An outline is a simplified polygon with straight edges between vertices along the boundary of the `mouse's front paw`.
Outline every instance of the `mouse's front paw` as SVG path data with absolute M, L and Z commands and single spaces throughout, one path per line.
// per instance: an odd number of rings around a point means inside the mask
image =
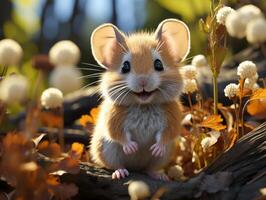
M 160 156 L 161 157 L 163 156 L 166 150 L 165 145 L 164 145 L 160 143 L 156 143 L 154 144 L 150 147 L 150 151 L 152 151 L 152 155 L 156 157 Z
M 133 141 L 130 141 L 124 144 L 123 145 L 123 150 L 126 155 L 132 154 L 136 152 L 138 149 L 138 145 L 137 143 Z

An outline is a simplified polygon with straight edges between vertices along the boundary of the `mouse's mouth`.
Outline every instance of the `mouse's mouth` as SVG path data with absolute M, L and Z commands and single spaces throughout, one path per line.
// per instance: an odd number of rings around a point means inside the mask
M 149 99 L 155 92 L 157 90 L 149 91 L 149 92 L 144 90 L 141 92 L 134 92 L 134 93 L 140 100 L 145 101 Z

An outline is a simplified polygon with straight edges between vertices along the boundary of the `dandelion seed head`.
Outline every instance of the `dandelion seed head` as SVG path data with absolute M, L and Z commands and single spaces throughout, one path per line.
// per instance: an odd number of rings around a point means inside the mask
M 225 22 L 227 17 L 231 12 L 235 12 L 235 10 L 230 7 L 226 6 L 225 6 L 221 8 L 220 8 L 217 13 L 216 18 L 217 22 L 220 24 L 226 25 L 225 24 Z
M 235 37 L 240 39 L 245 37 L 246 33 L 246 22 L 243 20 L 238 12 L 231 12 L 226 18 L 225 23 L 226 29 L 230 36 Z
M 71 41 L 69 40 L 64 40 L 58 42 L 51 48 L 49 52 L 49 56 L 51 63 L 55 65 L 55 66 L 74 65 L 75 65 L 79 62 L 80 56 L 80 51 L 77 45 Z
M 247 39 L 249 43 L 262 43 L 266 41 L 266 20 L 262 18 L 258 18 L 248 23 L 246 32 L 247 34 Z
M 197 75 L 197 71 L 195 66 L 193 65 L 187 65 L 182 68 L 182 73 L 184 76 L 184 78 L 189 79 L 195 79 Z
M 234 83 L 231 83 L 229 84 L 225 87 L 224 92 L 225 96 L 229 98 L 232 98 L 236 96 L 238 91 L 239 91 L 239 89 L 238 85 Z
M 63 94 L 59 89 L 55 88 L 49 88 L 44 91 L 43 92 L 41 96 L 41 104 L 44 108 L 49 109 L 59 108 L 62 107 L 63 103 Z
M 53 87 L 57 88 L 63 92 L 65 94 L 73 92 L 81 88 L 82 84 L 82 80 L 81 78 L 82 74 L 81 73 L 77 68 L 70 66 L 58 66 L 60 67 L 56 67 L 52 72 L 49 79 L 49 84 Z
M 255 76 L 256 76 L 257 72 L 257 69 L 256 64 L 251 61 L 244 61 L 240 63 L 237 69 L 237 75 L 239 75 L 242 79 L 251 78 Z
M 0 41 L 0 65 L 4 66 L 17 65 L 20 61 L 23 55 L 23 51 L 21 47 L 15 40 L 9 39 L 4 39 Z
M 198 90 L 197 84 L 195 80 L 194 79 L 190 80 L 192 79 L 188 79 L 184 81 L 183 93 L 184 92 L 186 94 L 192 93 Z
M 199 54 L 199 55 L 194 56 L 192 60 L 192 65 L 196 66 L 197 67 L 203 67 L 208 66 L 208 63 L 206 57 L 203 55 Z

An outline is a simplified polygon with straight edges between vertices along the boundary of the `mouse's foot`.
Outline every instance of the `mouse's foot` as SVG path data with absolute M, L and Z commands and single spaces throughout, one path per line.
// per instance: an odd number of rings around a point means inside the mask
M 129 174 L 128 170 L 124 168 L 120 168 L 120 169 L 115 170 L 112 175 L 112 179 L 120 179 L 125 178 L 130 175 Z
M 170 179 L 165 173 L 161 172 L 148 171 L 147 174 L 152 178 L 158 180 L 166 181 L 170 181 Z

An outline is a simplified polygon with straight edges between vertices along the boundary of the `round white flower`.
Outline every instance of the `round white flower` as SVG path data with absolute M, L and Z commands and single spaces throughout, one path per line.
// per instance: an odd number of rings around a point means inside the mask
M 181 180 L 184 176 L 184 172 L 183 168 L 179 165 L 175 165 L 171 167 L 170 167 L 167 172 L 168 176 L 172 179 L 177 180 Z
M 266 20 L 262 18 L 257 18 L 259 19 L 252 20 L 252 21 L 248 23 L 246 32 L 247 34 L 247 38 L 248 42 L 253 43 L 262 43 L 266 41 Z
M 230 36 L 239 38 L 244 38 L 246 34 L 246 22 L 243 20 L 238 12 L 231 12 L 226 18 L 225 23 L 226 29 Z
M 198 90 L 196 81 L 194 80 L 189 79 L 184 81 L 184 85 L 183 92 L 187 94 L 192 93 Z
M 258 79 L 258 75 L 256 72 L 256 75 L 252 77 L 245 79 L 244 86 L 244 88 L 251 89 L 253 90 L 254 86 L 256 83 Z
M 49 82 L 51 86 L 59 89 L 65 94 L 73 92 L 81 88 L 82 84 L 82 80 L 81 78 L 82 74 L 81 73 L 77 68 L 68 66 L 59 66 L 53 70 L 50 76 Z
M 225 96 L 229 98 L 232 98 L 236 96 L 239 89 L 238 85 L 233 83 L 231 83 L 227 85 L 224 90 Z
M 247 78 L 251 78 L 255 76 L 257 72 L 257 69 L 256 64 L 251 61 L 245 61 L 240 63 L 237 69 L 237 75 L 238 75 L 243 79 Z
M 131 198 L 131 200 L 135 200 L 144 199 L 150 196 L 150 191 L 149 187 L 145 182 L 141 181 L 133 181 L 129 184 L 128 188 L 128 192 Z
M 208 63 L 206 57 L 203 55 L 199 54 L 199 55 L 194 56 L 192 60 L 191 64 L 197 67 L 203 67 L 208 66 Z
M 225 6 L 221 8 L 220 8 L 217 13 L 216 18 L 218 23 L 221 24 L 225 25 L 225 22 L 227 17 L 231 12 L 235 12 L 235 10 L 230 7 L 226 6 Z
M 0 65 L 5 66 L 15 65 L 19 63 L 22 57 L 23 53 L 23 51 L 20 45 L 15 41 L 11 39 L 4 39 L 0 41 Z
M 237 10 L 237 14 L 238 12 L 241 18 L 245 23 L 246 25 L 253 20 L 259 18 L 263 18 L 263 14 L 259 8 L 251 4 L 250 4 L 243 6 Z
M 234 83 L 231 83 L 225 87 L 224 90 L 224 95 L 230 99 L 231 98 L 235 97 L 239 89 L 238 90 L 238 85 Z
M 182 72 L 184 76 L 184 78 L 189 79 L 195 79 L 197 74 L 197 71 L 195 66 L 191 65 L 187 65 L 182 68 Z
M 67 40 L 63 40 L 58 42 L 51 48 L 49 52 L 49 56 L 51 63 L 52 63 L 57 66 L 62 65 L 75 65 L 79 62 L 80 56 L 80 51 L 77 45 L 71 41 Z
M 48 109 L 52 109 L 62 107 L 63 103 L 63 95 L 61 91 L 59 89 L 55 88 L 49 88 L 44 91 L 43 92 L 41 96 L 41 104 L 44 108 Z
M 6 103 L 9 104 L 16 103 L 20 103 L 24 101 L 27 97 L 28 93 L 28 81 L 23 75 L 15 74 L 16 75 L 11 75 L 7 77 L 0 82 L 0 99 Z

